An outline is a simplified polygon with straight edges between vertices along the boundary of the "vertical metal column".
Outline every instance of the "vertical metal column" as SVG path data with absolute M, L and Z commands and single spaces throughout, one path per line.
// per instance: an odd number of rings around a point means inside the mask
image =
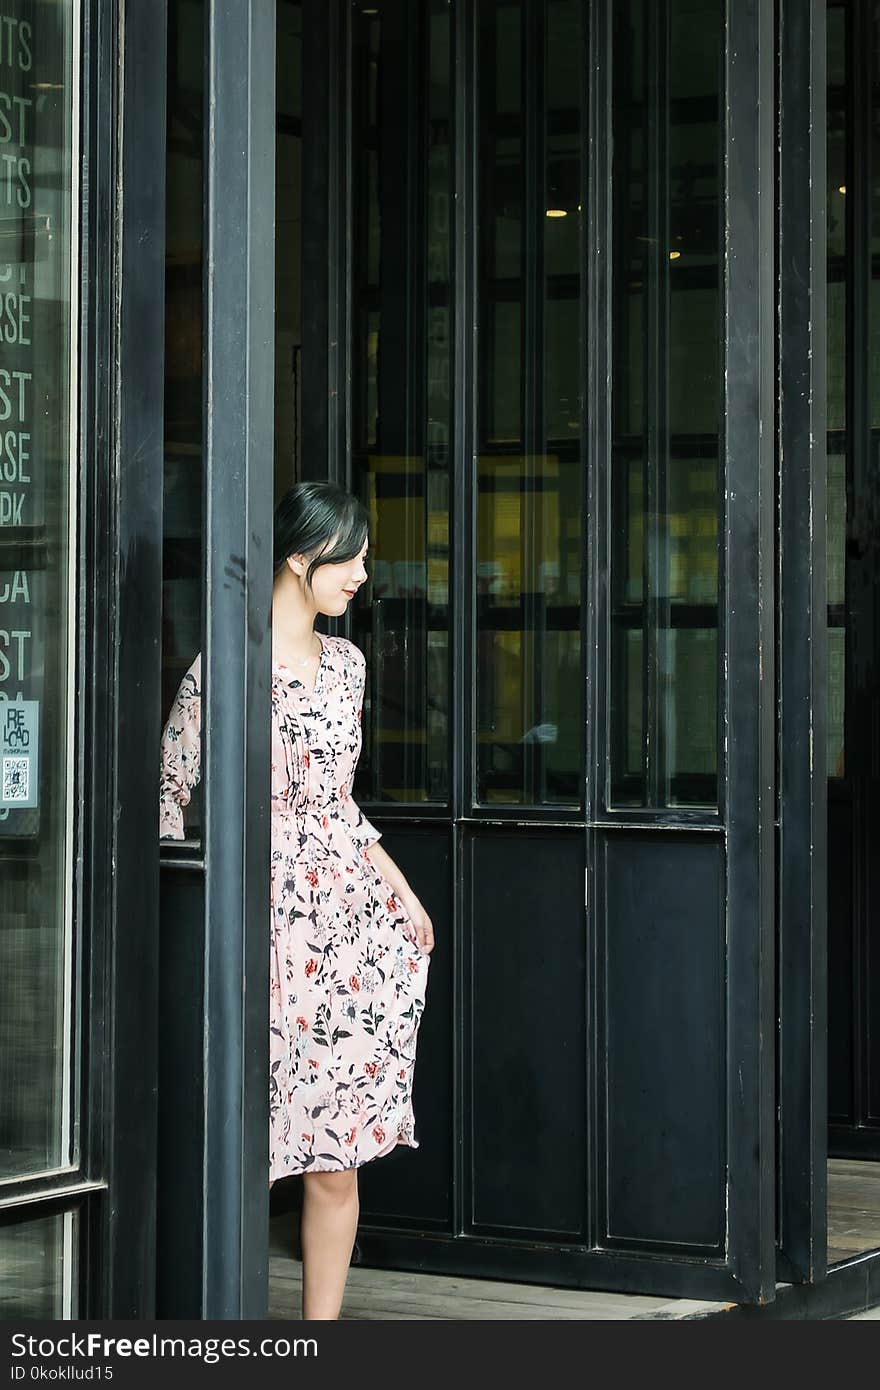
M 103 419 L 103 399 L 87 386 L 84 405 L 95 399 L 99 414 L 93 453 L 99 470 L 106 468 L 107 430 L 111 431 L 110 493 L 102 497 L 104 472 L 96 478 L 94 549 L 91 553 L 97 591 L 109 596 L 110 611 L 94 608 L 95 648 L 87 658 L 98 747 L 106 740 L 101 715 L 110 722 L 109 769 L 96 749 L 91 792 L 93 931 L 106 911 L 112 938 L 112 1013 L 107 1021 L 110 1055 L 109 1154 L 111 1197 L 106 1214 L 107 1267 L 105 1288 L 92 1291 L 104 1315 L 115 1319 L 153 1317 L 155 1280 L 158 976 L 159 969 L 157 804 L 161 598 L 163 359 L 165 180 L 166 5 L 152 0 L 128 0 L 124 26 L 116 27 L 110 5 L 92 8 L 90 33 L 101 47 L 101 64 L 94 77 L 107 88 L 92 91 L 92 101 L 101 103 L 96 139 L 108 141 L 104 148 L 87 147 L 94 261 L 92 317 L 86 380 L 94 372 L 95 392 L 104 375 L 112 375 L 109 423 Z M 101 191 L 112 197 L 104 150 L 115 150 L 115 246 L 101 221 Z M 112 64 L 104 44 L 121 44 L 120 84 L 112 96 Z M 104 273 L 112 258 L 112 279 Z M 111 807 L 108 825 L 103 802 Z
M 729 1150 L 728 1241 L 733 1269 L 746 1298 L 769 1302 L 775 1295 L 775 931 L 774 488 L 774 37 L 774 0 L 728 0 L 725 132 L 725 404 L 724 627 L 727 676 L 723 720 L 726 771 L 725 806 L 728 889 L 726 916 L 728 947 L 728 1043 L 733 1072 L 728 1097 Z
M 454 822 L 452 845 L 453 997 L 453 1155 L 452 1218 L 454 1232 L 463 1230 L 472 1190 L 472 1175 L 466 1163 L 464 1113 L 470 1099 L 468 1065 L 465 1051 L 468 968 L 469 962 L 461 932 L 469 914 L 469 827 L 464 823 L 471 814 L 475 795 L 476 702 L 473 684 L 475 633 L 476 480 L 478 471 L 476 318 L 477 314 L 479 237 L 478 230 L 479 90 L 478 85 L 479 19 L 475 0 L 459 0 L 454 9 L 454 215 L 453 389 L 454 411 L 450 517 L 452 625 L 450 709 L 455 712 L 451 727 L 451 804 Z
M 584 392 L 584 559 L 582 574 L 584 729 L 585 885 L 586 984 L 585 1127 L 584 1138 L 587 1176 L 586 1233 L 589 1246 L 598 1245 L 600 1184 L 599 1067 L 591 1064 L 590 1051 L 596 1052 L 597 1032 L 594 1001 L 599 997 L 595 898 L 603 849 L 595 824 L 611 800 L 607 774 L 611 761 L 607 755 L 609 728 L 607 690 L 609 663 L 605 641 L 612 599 L 608 576 L 610 537 L 606 517 L 615 500 L 609 493 L 613 485 L 611 386 L 614 358 L 611 323 L 623 320 L 623 295 L 616 299 L 612 262 L 613 234 L 624 235 L 623 219 L 616 220 L 612 179 L 613 82 L 612 78 L 614 19 L 622 31 L 621 12 L 608 3 L 590 5 L 588 32 L 587 118 L 589 138 L 585 143 L 586 232 L 584 250 L 586 289 L 583 331 L 586 345 Z
M 826 378 L 825 75 L 825 0 L 783 0 L 779 12 L 779 337 L 778 360 L 779 423 L 778 610 L 779 652 L 779 1214 L 780 1276 L 789 1282 L 822 1280 L 826 1269 L 827 1133 L 827 976 L 826 567 Z
M 203 657 L 203 733 L 205 908 L 203 1318 L 252 1319 L 266 1316 L 268 1247 L 268 1079 L 270 687 L 271 669 L 270 627 L 273 475 L 274 299 L 275 5 L 269 0 L 209 0 L 206 7 L 205 378 L 205 448 L 206 630 Z

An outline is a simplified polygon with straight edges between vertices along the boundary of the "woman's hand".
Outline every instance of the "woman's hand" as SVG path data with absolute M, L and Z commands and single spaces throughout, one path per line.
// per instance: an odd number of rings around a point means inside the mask
M 412 891 L 398 892 L 397 895 L 410 917 L 416 934 L 413 938 L 424 954 L 430 954 L 434 946 L 434 934 L 432 922 L 420 901 Z

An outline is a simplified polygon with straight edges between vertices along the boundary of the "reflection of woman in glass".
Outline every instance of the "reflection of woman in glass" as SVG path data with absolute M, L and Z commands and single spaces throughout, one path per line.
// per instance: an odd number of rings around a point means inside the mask
M 340 616 L 365 578 L 369 515 L 357 499 L 329 482 L 297 483 L 275 512 L 273 605 L 270 1046 L 270 1182 L 296 1173 L 304 1176 L 301 1242 L 303 1261 L 303 1318 L 338 1318 L 358 1220 L 357 1167 L 404 1144 L 416 1148 L 412 1102 L 413 1069 L 433 937 L 432 922 L 401 871 L 377 842 L 381 835 L 363 816 L 350 794 L 361 745 L 361 710 L 365 684 L 365 656 L 351 641 L 314 632 L 316 615 Z M 183 809 L 199 776 L 200 664 L 198 657 L 182 680 L 163 738 L 160 835 L 183 838 Z

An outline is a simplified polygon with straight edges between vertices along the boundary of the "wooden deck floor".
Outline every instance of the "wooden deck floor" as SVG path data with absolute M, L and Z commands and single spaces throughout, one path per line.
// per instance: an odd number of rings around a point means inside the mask
M 828 1263 L 832 1264 L 864 1251 L 880 1248 L 880 1163 L 864 1161 L 829 1159 L 828 1164 Z
M 538 1287 L 530 1285 L 354 1267 L 350 1270 L 342 1312 L 343 1320 L 620 1320 L 643 1317 L 669 1308 L 670 1299 Z M 273 1218 L 270 1252 L 270 1291 L 269 1316 L 273 1319 L 299 1319 L 301 1308 L 301 1265 L 289 1251 L 291 1223 L 297 1218 L 289 1216 Z
M 721 1306 L 690 1300 L 552 1288 L 525 1284 L 370 1269 L 354 1266 L 350 1272 L 341 1318 L 351 1320 L 574 1320 L 689 1319 Z M 828 1260 L 832 1264 L 866 1250 L 880 1248 L 880 1163 L 830 1160 L 828 1167 Z M 269 1316 L 274 1319 L 299 1320 L 301 1305 L 301 1267 L 296 1251 L 297 1214 L 287 1213 L 271 1219 Z

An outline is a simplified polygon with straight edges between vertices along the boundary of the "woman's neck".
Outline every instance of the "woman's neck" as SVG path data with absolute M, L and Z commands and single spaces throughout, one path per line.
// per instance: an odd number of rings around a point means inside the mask
M 284 577 L 274 585 L 272 605 L 273 658 L 277 660 L 291 659 L 295 661 L 303 661 L 312 655 L 315 646 L 314 627 L 316 612 L 308 607 L 304 601 L 295 579 L 290 582 Z

